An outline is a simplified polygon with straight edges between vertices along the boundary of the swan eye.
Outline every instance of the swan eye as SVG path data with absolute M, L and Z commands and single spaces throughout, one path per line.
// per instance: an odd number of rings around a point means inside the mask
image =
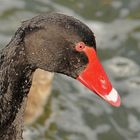
M 76 45 L 75 49 L 80 52 L 84 50 L 85 46 L 86 45 L 82 42 L 80 42 Z

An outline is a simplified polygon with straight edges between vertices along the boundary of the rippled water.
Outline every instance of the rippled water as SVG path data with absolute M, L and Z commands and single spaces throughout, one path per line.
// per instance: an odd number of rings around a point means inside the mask
M 15 31 L 20 26 L 20 22 L 46 11 L 58 11 L 66 14 L 75 16 L 84 22 L 95 32 L 97 43 L 98 53 L 107 72 L 112 82 L 122 97 L 122 104 L 120 108 L 116 108 L 112 107 L 93 94 L 87 89 L 76 81 L 70 78 L 56 74 L 54 81 L 53 92 L 49 105 L 49 109 L 51 113 L 48 119 L 41 118 L 38 122 L 26 130 L 25 134 L 26 140 L 45 140 L 43 139 L 52 140 L 128 140 L 140 140 L 140 1 L 138 0 L 76 0 L 51 0 L 0 0 L 0 47 L 4 47 L 8 42 Z M 44 114 L 45 117 L 48 108 L 46 108 Z

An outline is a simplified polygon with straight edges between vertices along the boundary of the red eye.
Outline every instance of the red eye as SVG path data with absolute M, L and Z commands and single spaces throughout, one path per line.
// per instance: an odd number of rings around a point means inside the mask
M 84 47 L 85 49 L 85 44 L 83 42 L 79 42 L 76 46 L 77 47 L 75 47 L 77 51 L 83 51 Z

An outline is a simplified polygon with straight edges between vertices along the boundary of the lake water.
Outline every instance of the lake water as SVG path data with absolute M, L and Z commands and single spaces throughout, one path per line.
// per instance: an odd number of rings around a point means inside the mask
M 95 33 L 97 42 L 98 54 L 114 86 L 118 91 L 122 99 L 122 104 L 120 108 L 115 108 L 109 105 L 76 81 L 66 76 L 56 74 L 53 83 L 53 89 L 51 97 L 43 115 L 40 118 L 34 125 L 26 129 L 25 134 L 26 140 L 113 140 L 140 140 L 140 1 L 138 0 L 0 0 L 0 48 L 4 47 L 8 42 L 16 30 L 20 25 L 21 22 L 36 15 L 43 12 L 56 11 L 71 15 L 78 18 L 89 26 Z M 49 111 L 49 116 L 46 120 L 46 116 L 48 116 Z

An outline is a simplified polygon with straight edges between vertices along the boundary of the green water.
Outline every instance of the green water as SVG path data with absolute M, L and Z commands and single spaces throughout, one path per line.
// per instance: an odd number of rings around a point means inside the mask
M 26 140 L 113 140 L 140 140 L 140 1 L 138 0 L 0 0 L 0 48 L 4 47 L 8 42 L 16 30 L 20 25 L 21 22 L 36 15 L 43 12 L 56 11 L 77 17 L 89 26 L 95 33 L 97 42 L 98 54 L 114 86 L 120 94 L 122 99 L 122 104 L 120 108 L 116 108 L 112 107 L 93 94 L 87 89 L 77 82 L 65 76 L 56 75 L 53 84 L 53 92 L 48 105 L 45 109 L 44 113 L 37 122 L 26 130 L 25 135 Z M 47 115 L 50 117 L 46 119 Z

